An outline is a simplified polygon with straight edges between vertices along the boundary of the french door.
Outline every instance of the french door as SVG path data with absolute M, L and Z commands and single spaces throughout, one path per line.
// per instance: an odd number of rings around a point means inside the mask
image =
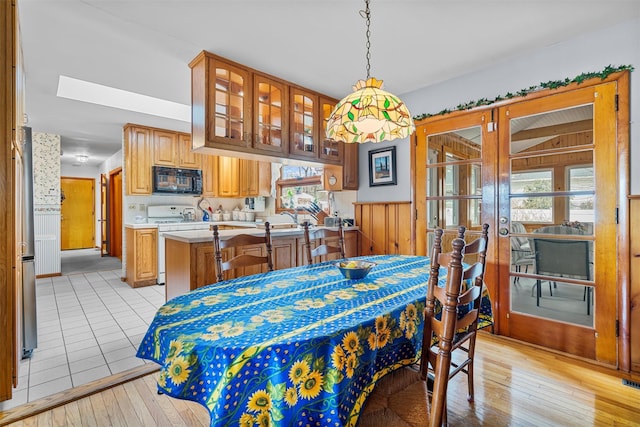
M 417 223 L 416 228 L 416 253 L 428 255 L 434 228 L 441 227 L 448 235 L 447 241 L 455 237 L 458 224 L 472 231 L 467 240 L 472 239 L 482 223 L 490 223 L 490 236 L 486 280 L 493 302 L 496 333 L 615 366 L 617 362 L 616 320 L 617 316 L 617 216 L 618 184 L 616 118 L 616 82 L 613 81 L 484 110 L 458 114 L 417 125 L 415 154 Z

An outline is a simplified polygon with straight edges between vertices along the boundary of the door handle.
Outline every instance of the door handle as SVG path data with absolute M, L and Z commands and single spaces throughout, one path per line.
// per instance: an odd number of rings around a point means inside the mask
M 503 236 L 506 236 L 510 233 L 509 232 L 508 228 L 504 227 L 501 227 L 499 230 L 499 234 Z

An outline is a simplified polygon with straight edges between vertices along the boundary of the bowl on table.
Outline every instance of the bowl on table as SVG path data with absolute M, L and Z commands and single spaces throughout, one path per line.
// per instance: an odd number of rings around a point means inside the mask
M 353 280 L 356 279 L 361 279 L 367 276 L 369 272 L 377 263 L 367 261 L 353 260 L 344 260 L 338 262 L 335 264 L 345 278 Z

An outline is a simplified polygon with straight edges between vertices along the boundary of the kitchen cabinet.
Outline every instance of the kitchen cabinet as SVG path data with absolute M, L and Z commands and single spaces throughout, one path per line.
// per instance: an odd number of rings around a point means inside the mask
M 297 265 L 297 248 L 295 236 L 290 238 L 280 238 L 272 239 L 272 258 L 274 269 L 278 270 L 293 267 Z
M 359 232 L 356 230 L 344 231 L 345 251 L 345 256 L 348 258 L 356 257 L 359 256 L 359 241 L 358 243 Z
M 333 165 L 325 165 L 323 169 L 324 171 L 324 189 L 329 191 L 358 190 L 358 144 L 342 144 L 343 146 L 343 166 Z
M 218 197 L 218 163 L 217 156 L 211 155 L 202 155 L 202 161 L 203 197 Z
M 336 103 L 334 99 L 211 53 L 203 51 L 190 62 L 192 77 L 192 129 L 193 147 L 201 153 L 221 154 L 225 151 L 233 151 L 232 156 L 256 160 L 266 160 L 264 157 L 291 158 L 343 166 L 344 143 L 324 139 L 326 123 Z M 347 189 L 357 189 L 357 149 L 355 162 L 350 164 L 346 175 Z
M 318 95 L 311 92 L 295 86 L 291 86 L 290 89 L 290 139 L 289 154 L 291 158 L 297 158 L 307 160 L 314 160 L 318 159 L 319 144 L 319 124 L 320 120 Z
M 204 155 L 192 151 L 191 135 L 187 134 L 182 134 L 182 133 L 178 135 L 178 161 L 177 166 L 181 168 L 187 168 L 200 169 L 202 168 L 203 160 Z
M 239 169 L 240 191 L 240 195 L 243 197 L 253 197 L 259 195 L 260 176 L 259 163 L 258 161 L 240 159 Z
M 224 156 L 216 156 L 217 160 L 217 164 L 212 167 L 217 174 L 217 191 L 214 197 L 253 197 L 261 195 L 265 196 L 270 196 L 271 174 L 270 163 Z
M 166 261 L 165 293 L 167 300 L 203 286 L 217 282 L 216 274 L 213 241 L 195 242 L 191 243 L 170 238 L 165 238 L 166 251 L 168 255 Z M 301 230 L 299 234 L 286 236 L 272 236 L 272 256 L 275 270 L 307 264 L 304 252 L 304 238 Z M 345 248 L 347 257 L 353 257 L 358 256 L 358 230 L 345 231 Z M 224 276 L 225 280 L 259 272 L 250 268 L 258 269 L 262 267 L 251 266 L 244 270 L 239 269 L 226 271 Z M 258 245 L 251 245 L 243 248 L 243 253 L 252 253 L 258 256 L 263 256 L 263 248 Z M 223 261 L 229 259 L 234 253 L 234 249 L 223 249 L 222 254 Z M 180 256 L 173 256 L 169 254 L 180 254 Z
M 218 197 L 240 197 L 240 159 L 234 157 L 218 156 L 217 159 L 218 164 L 217 168 L 218 172 Z
M 189 64 L 192 71 L 192 135 L 195 147 L 205 147 L 205 141 L 227 149 L 246 149 L 251 148 L 252 128 L 252 89 L 253 85 L 252 74 L 247 68 L 241 65 L 203 51 Z
M 153 129 L 152 132 L 153 156 L 153 161 L 154 165 L 163 166 L 176 167 L 178 160 L 178 134 L 175 132 L 159 129 Z
M 126 282 L 133 288 L 157 284 L 156 283 L 158 271 L 157 260 L 158 235 L 157 228 L 126 228 L 126 265 Z
M 183 168 L 201 169 L 202 165 L 202 155 L 191 151 L 191 139 L 190 135 L 159 129 L 152 129 L 152 135 L 153 147 L 154 165 Z
M 411 214 L 413 210 L 410 202 L 374 202 L 370 203 L 355 203 L 355 220 L 361 231 L 360 242 L 360 255 L 400 254 L 409 255 L 414 253 L 411 236 L 412 230 L 410 224 L 414 221 Z
M 326 126 L 332 112 L 337 102 L 336 100 L 326 97 L 320 96 L 319 101 L 319 113 L 322 119 L 318 121 L 319 128 L 318 133 L 320 142 L 319 153 L 319 158 L 329 163 L 342 164 L 343 160 L 343 150 L 345 143 L 326 138 Z
M 286 157 L 289 145 L 288 122 L 287 114 L 289 109 L 288 96 L 288 87 L 284 82 L 270 78 L 260 74 L 254 74 L 254 128 L 255 132 L 253 144 L 254 149 L 258 151 L 262 151 L 268 154 Z
M 343 145 L 342 177 L 343 181 L 343 190 L 357 190 L 359 186 L 359 178 L 358 174 L 359 168 L 358 164 L 359 160 L 359 144 L 355 143 L 344 144 L 340 143 Z
M 124 145 L 126 195 L 150 195 L 152 192 L 152 173 L 151 169 L 152 155 L 152 146 L 151 129 L 135 125 L 127 124 L 124 128 L 124 136 L 125 140 Z

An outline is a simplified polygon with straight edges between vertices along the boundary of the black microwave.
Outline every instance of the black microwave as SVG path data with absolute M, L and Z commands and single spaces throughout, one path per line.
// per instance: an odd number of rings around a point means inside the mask
M 202 171 L 195 169 L 184 169 L 159 166 L 153 166 L 153 194 L 177 194 L 202 195 Z

